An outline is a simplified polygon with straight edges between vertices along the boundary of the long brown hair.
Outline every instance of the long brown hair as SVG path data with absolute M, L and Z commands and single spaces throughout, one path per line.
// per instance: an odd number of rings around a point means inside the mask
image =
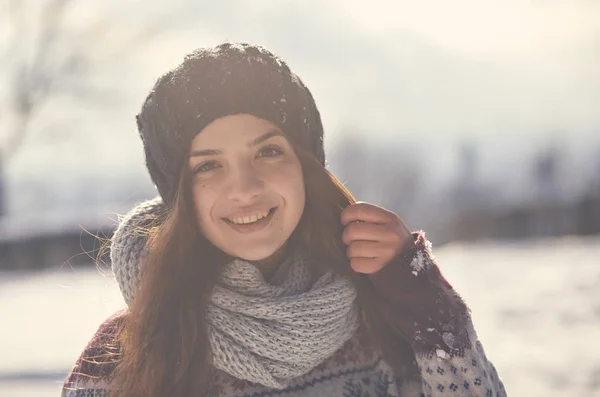
M 173 204 L 150 232 L 148 262 L 144 264 L 144 276 L 124 322 L 120 335 L 121 360 L 117 367 L 114 395 L 124 397 L 200 396 L 205 394 L 209 381 L 211 354 L 208 342 L 205 315 L 207 300 L 223 266 L 230 258 L 210 243 L 197 229 L 191 190 L 191 174 L 187 167 L 183 167 L 176 197 Z M 351 193 L 306 150 L 290 141 L 297 153 L 303 170 L 306 194 L 306 203 L 303 215 L 289 242 L 298 247 L 318 264 L 351 278 L 358 292 L 358 303 L 363 310 L 363 317 L 373 340 L 381 347 L 398 376 L 415 376 L 412 350 L 402 338 L 397 337 L 378 314 L 372 290 L 366 276 L 352 272 L 346 254 L 346 248 L 341 239 L 343 228 L 340 221 L 341 210 L 355 201 Z

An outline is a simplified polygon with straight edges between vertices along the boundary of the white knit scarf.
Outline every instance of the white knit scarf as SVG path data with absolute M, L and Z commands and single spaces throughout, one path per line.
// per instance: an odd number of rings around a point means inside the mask
M 284 388 L 292 379 L 306 374 L 344 345 L 355 333 L 359 324 L 357 307 L 355 303 L 356 291 L 349 279 L 330 273 L 324 274 L 313 283 L 309 266 L 297 255 L 289 258 L 278 268 L 272 280 L 267 282 L 260 271 L 253 265 L 241 260 L 235 260 L 226 266 L 219 282 L 213 291 L 207 310 L 208 333 L 214 360 L 213 365 L 239 379 L 243 379 L 274 388 Z
M 282 388 L 293 378 L 304 375 L 330 356 L 352 337 L 358 327 L 358 310 L 355 301 L 356 291 L 349 279 L 330 273 L 326 273 L 313 282 L 310 266 L 297 255 L 290 255 L 279 267 L 268 283 L 256 266 L 241 260 L 235 260 L 226 266 L 207 306 L 208 335 L 213 353 L 213 365 L 239 379 L 243 379 L 274 388 Z M 142 264 L 148 253 L 145 248 L 146 236 L 136 231 L 146 228 L 164 210 L 161 199 L 155 199 L 139 204 L 123 218 L 112 239 L 111 252 L 112 267 L 125 301 L 129 305 L 132 301 L 142 277 Z

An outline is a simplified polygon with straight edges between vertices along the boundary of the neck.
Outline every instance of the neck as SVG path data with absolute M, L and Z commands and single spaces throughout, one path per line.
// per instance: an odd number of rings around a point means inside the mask
M 287 244 L 283 246 L 270 256 L 264 259 L 256 261 L 250 262 L 255 266 L 261 271 L 265 280 L 270 280 L 273 275 L 283 261 L 287 252 Z

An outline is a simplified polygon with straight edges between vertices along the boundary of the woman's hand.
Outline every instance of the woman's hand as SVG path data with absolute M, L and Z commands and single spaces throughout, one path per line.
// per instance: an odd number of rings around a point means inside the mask
M 372 204 L 360 202 L 346 207 L 341 213 L 341 222 L 345 227 L 342 236 L 342 240 L 347 246 L 347 255 L 350 260 L 350 264 L 354 271 L 361 273 L 370 274 L 376 273 L 382 269 L 399 254 L 413 243 L 413 238 L 410 231 L 400 218 L 394 213 L 385 209 Z

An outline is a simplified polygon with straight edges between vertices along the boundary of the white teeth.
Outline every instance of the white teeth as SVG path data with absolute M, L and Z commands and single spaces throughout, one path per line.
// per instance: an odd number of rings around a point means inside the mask
M 261 219 L 265 218 L 269 213 L 269 211 L 265 211 L 265 212 L 253 214 L 248 216 L 233 218 L 229 218 L 230 221 L 235 224 L 247 224 L 256 222 Z

